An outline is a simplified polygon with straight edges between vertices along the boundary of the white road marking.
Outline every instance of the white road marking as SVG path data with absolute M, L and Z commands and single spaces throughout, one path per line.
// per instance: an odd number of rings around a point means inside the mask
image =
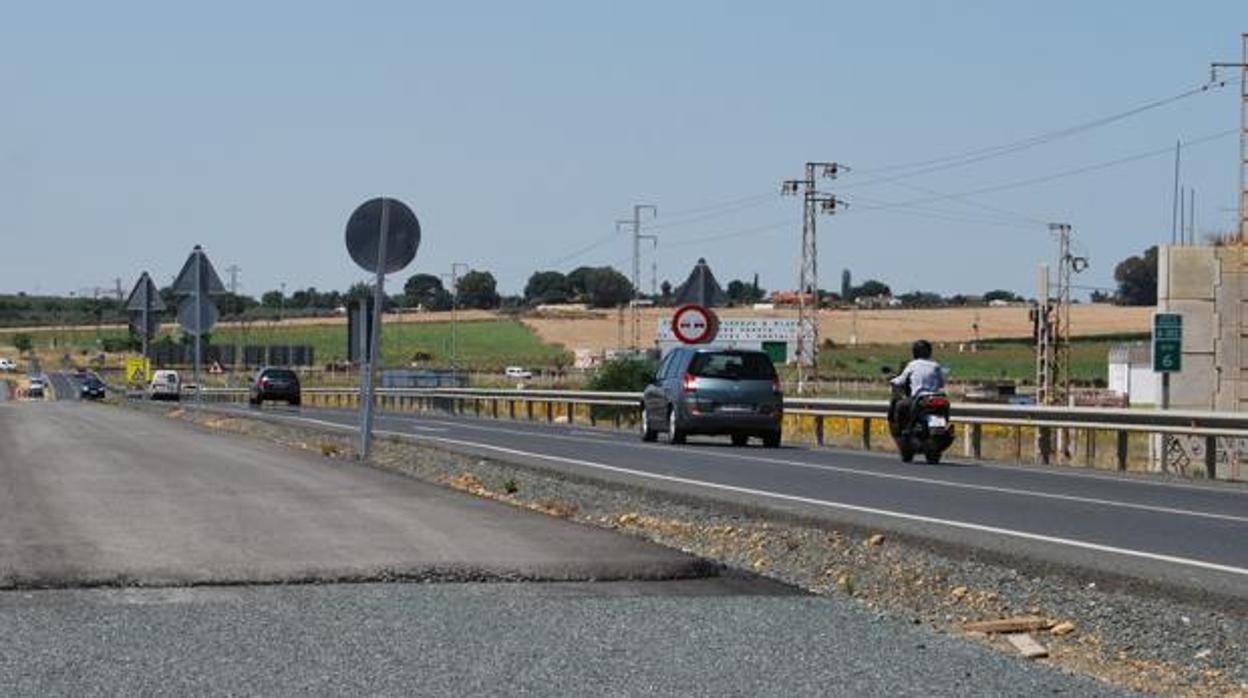
M 643 471 L 580 459 L 549 455 L 483 443 L 436 436 L 424 436 L 380 429 L 378 433 L 402 438 L 419 439 L 469 447 L 511 455 L 562 463 L 649 479 L 688 485 L 735 493 L 899 519 L 1071 547 L 1232 574 L 1248 577 L 1248 569 L 1199 560 L 1124 548 L 1079 540 L 941 518 L 768 491 Z M 285 417 L 338 429 L 353 429 L 353 427 L 307 417 Z
M 1131 509 L 1175 515 L 1229 521 L 1237 523 L 1248 523 L 1248 516 L 1241 516 L 1127 502 L 1117 500 L 1071 495 L 990 485 L 957 482 L 913 475 L 890 473 L 786 459 L 747 455 L 740 453 L 724 451 L 713 453 L 714 457 L 824 471 L 835 472 L 848 475 L 909 482 L 974 491 L 985 491 L 1011 495 Z M 426 420 L 434 423 L 489 432 L 586 443 L 600 443 L 565 435 L 502 428 L 434 420 Z M 621 442 L 622 446 L 643 449 L 659 448 L 669 452 L 667 446 L 627 442 Z M 411 424 L 405 423 L 405 427 L 412 428 Z

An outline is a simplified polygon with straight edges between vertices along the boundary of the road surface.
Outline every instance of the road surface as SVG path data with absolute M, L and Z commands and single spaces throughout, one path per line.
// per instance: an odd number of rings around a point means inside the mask
M 1168 584 L 1185 590 L 1248 599 L 1248 488 L 1241 483 L 1193 482 L 1068 468 L 1011 466 L 953 459 L 939 466 L 903 464 L 893 455 L 836 449 L 731 447 L 725 439 L 693 439 L 685 446 L 643 443 L 632 433 L 578 426 L 501 421 L 465 416 L 383 413 L 376 424 L 379 431 L 437 443 L 467 452 L 672 491 L 785 510 L 818 518 L 893 531 L 1065 567 L 1093 571 L 1112 578 Z M 356 425 L 354 411 L 276 407 L 257 412 L 271 419 L 344 428 Z M 228 412 L 258 414 L 242 406 L 218 406 Z
M 248 694 L 478 695 L 483 694 L 590 695 L 986 695 L 1054 693 L 1120 695 L 1114 689 L 873 612 L 845 597 L 814 597 L 754 576 L 721 573 L 688 556 L 631 538 L 483 500 L 379 470 L 250 440 L 219 435 L 161 416 L 78 400 L 0 404 L 0 577 L 9 588 L 0 593 L 0 690 L 5 696 Z M 510 583 L 374 584 L 370 580 L 509 579 Z M 521 582 L 556 578 L 630 581 Z

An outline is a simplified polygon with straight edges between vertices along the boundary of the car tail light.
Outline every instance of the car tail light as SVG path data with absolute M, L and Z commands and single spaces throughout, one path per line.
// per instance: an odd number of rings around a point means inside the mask
M 780 380 L 778 376 L 772 378 L 773 394 L 778 395 L 782 395 L 782 385 Z
M 692 392 L 696 390 L 696 384 L 697 378 L 693 374 L 685 373 L 683 380 L 683 388 L 684 392 Z
M 260 386 L 266 388 L 270 385 L 270 380 L 266 377 L 267 378 L 262 378 L 260 381 Z

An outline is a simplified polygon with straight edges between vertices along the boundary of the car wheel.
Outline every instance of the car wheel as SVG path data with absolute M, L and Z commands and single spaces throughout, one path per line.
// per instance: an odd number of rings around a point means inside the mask
M 641 409 L 639 430 L 642 442 L 653 442 L 657 440 L 657 431 L 651 428 L 649 423 L 648 414 L 644 406 Z
M 743 447 L 747 445 L 749 439 L 748 435 L 742 434 L 731 434 L 731 442 L 734 447 Z
M 288 405 L 297 407 L 301 405 L 301 398 L 297 397 L 289 400 Z
M 763 437 L 763 444 L 765 448 L 779 448 L 781 444 L 782 436 L 781 431 L 776 431 Z
M 943 454 L 938 450 L 925 452 L 925 459 L 928 464 L 936 465 L 940 463 Z
M 676 407 L 670 406 L 668 412 L 668 438 L 670 444 L 677 445 L 685 443 L 686 439 L 686 435 L 684 431 L 679 428 Z
M 899 445 L 899 451 L 902 462 L 906 463 L 910 463 L 913 461 L 915 454 L 914 449 L 907 445 Z

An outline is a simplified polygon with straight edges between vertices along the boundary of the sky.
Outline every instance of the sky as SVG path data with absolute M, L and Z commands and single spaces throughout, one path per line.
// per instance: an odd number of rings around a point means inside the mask
M 1182 184 L 1195 189 L 1197 235 L 1231 229 L 1236 215 L 1238 83 L 1205 91 L 1024 148 L 988 151 L 1174 97 L 1208 82 L 1210 61 L 1239 60 L 1248 4 L 1240 0 L 1187 3 L 995 2 L 535 2 L 8 3 L 0 12 L 0 292 L 88 293 L 96 287 L 131 286 L 144 269 L 163 285 L 177 273 L 194 244 L 202 244 L 219 271 L 238 265 L 240 292 L 257 295 L 277 287 L 343 289 L 367 276 L 346 254 L 343 229 L 354 207 L 380 194 L 406 201 L 422 222 L 423 241 L 413 264 L 387 279 L 394 288 L 413 273 L 448 274 L 454 262 L 495 273 L 503 293 L 518 293 L 534 270 L 611 264 L 631 274 L 630 236 L 615 227 L 640 202 L 658 207 L 646 229 L 659 243 L 643 245 L 643 288 L 649 291 L 652 260 L 660 280 L 682 281 L 702 256 L 722 281 L 758 276 L 765 289 L 796 288 L 801 229 L 801 201 L 779 196 L 779 181 L 800 176 L 806 160 L 836 161 L 845 167 L 820 185 L 847 205 L 818 221 L 820 285 L 839 290 L 842 269 L 907 290 L 977 294 L 998 287 L 1034 296 L 1038 265 L 1057 256 L 1048 222 L 1068 222 L 1089 268 L 1076 281 L 1086 289 L 1112 286 L 1115 263 L 1171 236 L 1174 142 L 1183 139 Z

